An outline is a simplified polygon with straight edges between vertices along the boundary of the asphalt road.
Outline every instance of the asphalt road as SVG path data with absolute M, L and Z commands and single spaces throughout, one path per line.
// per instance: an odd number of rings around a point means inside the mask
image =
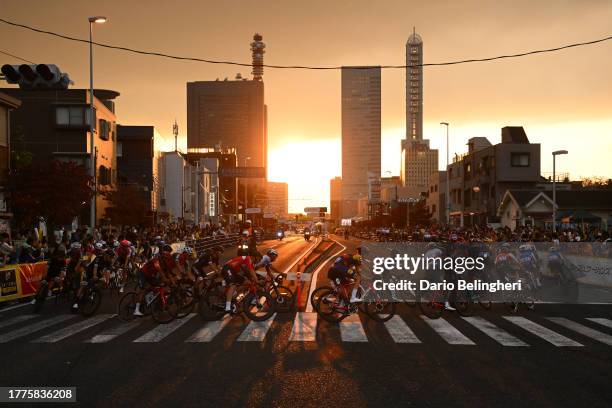
M 306 311 L 278 314 L 266 323 L 254 324 L 239 316 L 212 323 L 205 323 L 195 315 L 168 325 L 158 325 L 146 319 L 129 326 L 113 317 L 112 305 L 105 303 L 96 320 L 70 316 L 62 321 L 52 321 L 65 313 L 65 308 L 56 308 L 50 303 L 41 316 L 30 317 L 30 307 L 0 311 L 0 348 L 2 352 L 0 386 L 76 386 L 78 406 L 216 406 L 225 407 L 264 406 L 293 407 L 382 406 L 521 406 L 612 406 L 610 375 L 612 371 L 612 307 L 601 305 L 570 306 L 538 305 L 534 311 L 522 311 L 514 316 L 501 305 L 490 311 L 476 311 L 474 319 L 466 320 L 450 312 L 434 322 L 422 319 L 417 308 L 401 305 L 391 324 L 375 323 L 363 315 L 334 326 L 318 319 Z M 281 242 L 267 242 L 263 247 L 278 246 L 280 253 L 279 268 L 287 268 L 310 245 L 297 237 Z M 339 243 L 353 251 L 358 242 L 338 239 Z M 315 283 L 324 284 L 326 269 L 323 265 Z

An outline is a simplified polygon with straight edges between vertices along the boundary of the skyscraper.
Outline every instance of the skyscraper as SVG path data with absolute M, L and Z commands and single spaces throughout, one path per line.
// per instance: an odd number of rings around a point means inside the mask
M 401 141 L 401 159 L 400 178 L 404 187 L 408 187 L 411 195 L 416 196 L 427 190 L 429 176 L 438 169 L 438 151 L 429 147 L 429 140 L 423 139 L 423 41 L 413 28 L 413 32 L 408 39 L 406 47 L 406 139 Z
M 357 215 L 357 203 L 360 198 L 368 197 L 369 188 L 368 173 L 374 174 L 380 178 L 381 166 L 381 67 L 369 66 L 367 67 L 342 67 L 341 93 L 342 107 L 342 218 L 349 218 Z
M 406 140 L 423 140 L 423 70 L 422 66 L 423 60 L 423 42 L 421 37 L 413 29 L 413 33 L 409 38 L 406 44 L 406 123 Z

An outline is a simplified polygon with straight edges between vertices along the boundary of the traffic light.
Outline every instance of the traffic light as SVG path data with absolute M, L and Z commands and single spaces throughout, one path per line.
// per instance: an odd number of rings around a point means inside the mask
M 69 85 L 73 83 L 70 79 L 67 73 L 63 73 L 55 64 L 29 64 L 13 65 L 5 64 L 0 69 L 6 80 L 9 84 L 18 84 L 21 89 L 67 89 Z

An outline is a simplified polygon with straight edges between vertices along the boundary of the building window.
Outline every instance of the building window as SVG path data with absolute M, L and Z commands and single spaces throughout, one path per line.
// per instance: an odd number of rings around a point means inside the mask
M 99 137 L 103 140 L 109 140 L 110 127 L 110 123 L 103 119 L 99 119 Z
M 61 126 L 80 126 L 89 125 L 89 108 L 82 106 L 69 106 L 64 107 L 56 107 L 56 125 Z
M 530 154 L 528 153 L 511 153 L 511 166 L 514 167 L 528 167 L 530 164 Z

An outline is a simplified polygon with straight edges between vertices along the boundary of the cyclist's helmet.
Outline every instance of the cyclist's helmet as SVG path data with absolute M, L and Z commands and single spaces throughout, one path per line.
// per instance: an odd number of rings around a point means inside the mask
M 274 257 L 274 258 L 278 257 L 278 252 L 274 249 L 270 249 L 267 251 L 267 255 L 270 257 Z
M 163 245 L 162 248 L 162 252 L 165 252 L 172 253 L 173 251 L 172 247 L 169 245 Z
M 193 250 L 191 247 L 187 246 L 185 248 L 184 246 L 183 252 L 189 255 L 192 255 L 194 251 Z
M 523 252 L 525 251 L 529 251 L 531 250 L 531 246 L 524 244 L 523 244 L 519 246 L 519 251 Z
M 104 247 L 104 246 L 102 242 L 97 242 L 95 245 L 95 249 L 99 251 L 105 248 Z
M 361 255 L 357 254 L 354 254 L 352 258 L 352 264 L 357 266 L 361 265 L 362 261 L 362 259 Z
M 130 241 L 129 241 L 125 239 L 120 242 L 121 247 L 122 246 L 127 247 L 131 246 L 131 245 Z
M 120 244 L 119 241 L 115 240 L 113 242 L 113 247 L 115 248 L 119 247 Z
M 500 251 L 509 252 L 510 250 L 510 244 L 508 243 L 502 243 L 500 247 Z
M 70 247 L 72 248 L 70 249 L 76 249 L 80 250 L 82 247 L 81 243 L 79 242 L 73 242 Z

